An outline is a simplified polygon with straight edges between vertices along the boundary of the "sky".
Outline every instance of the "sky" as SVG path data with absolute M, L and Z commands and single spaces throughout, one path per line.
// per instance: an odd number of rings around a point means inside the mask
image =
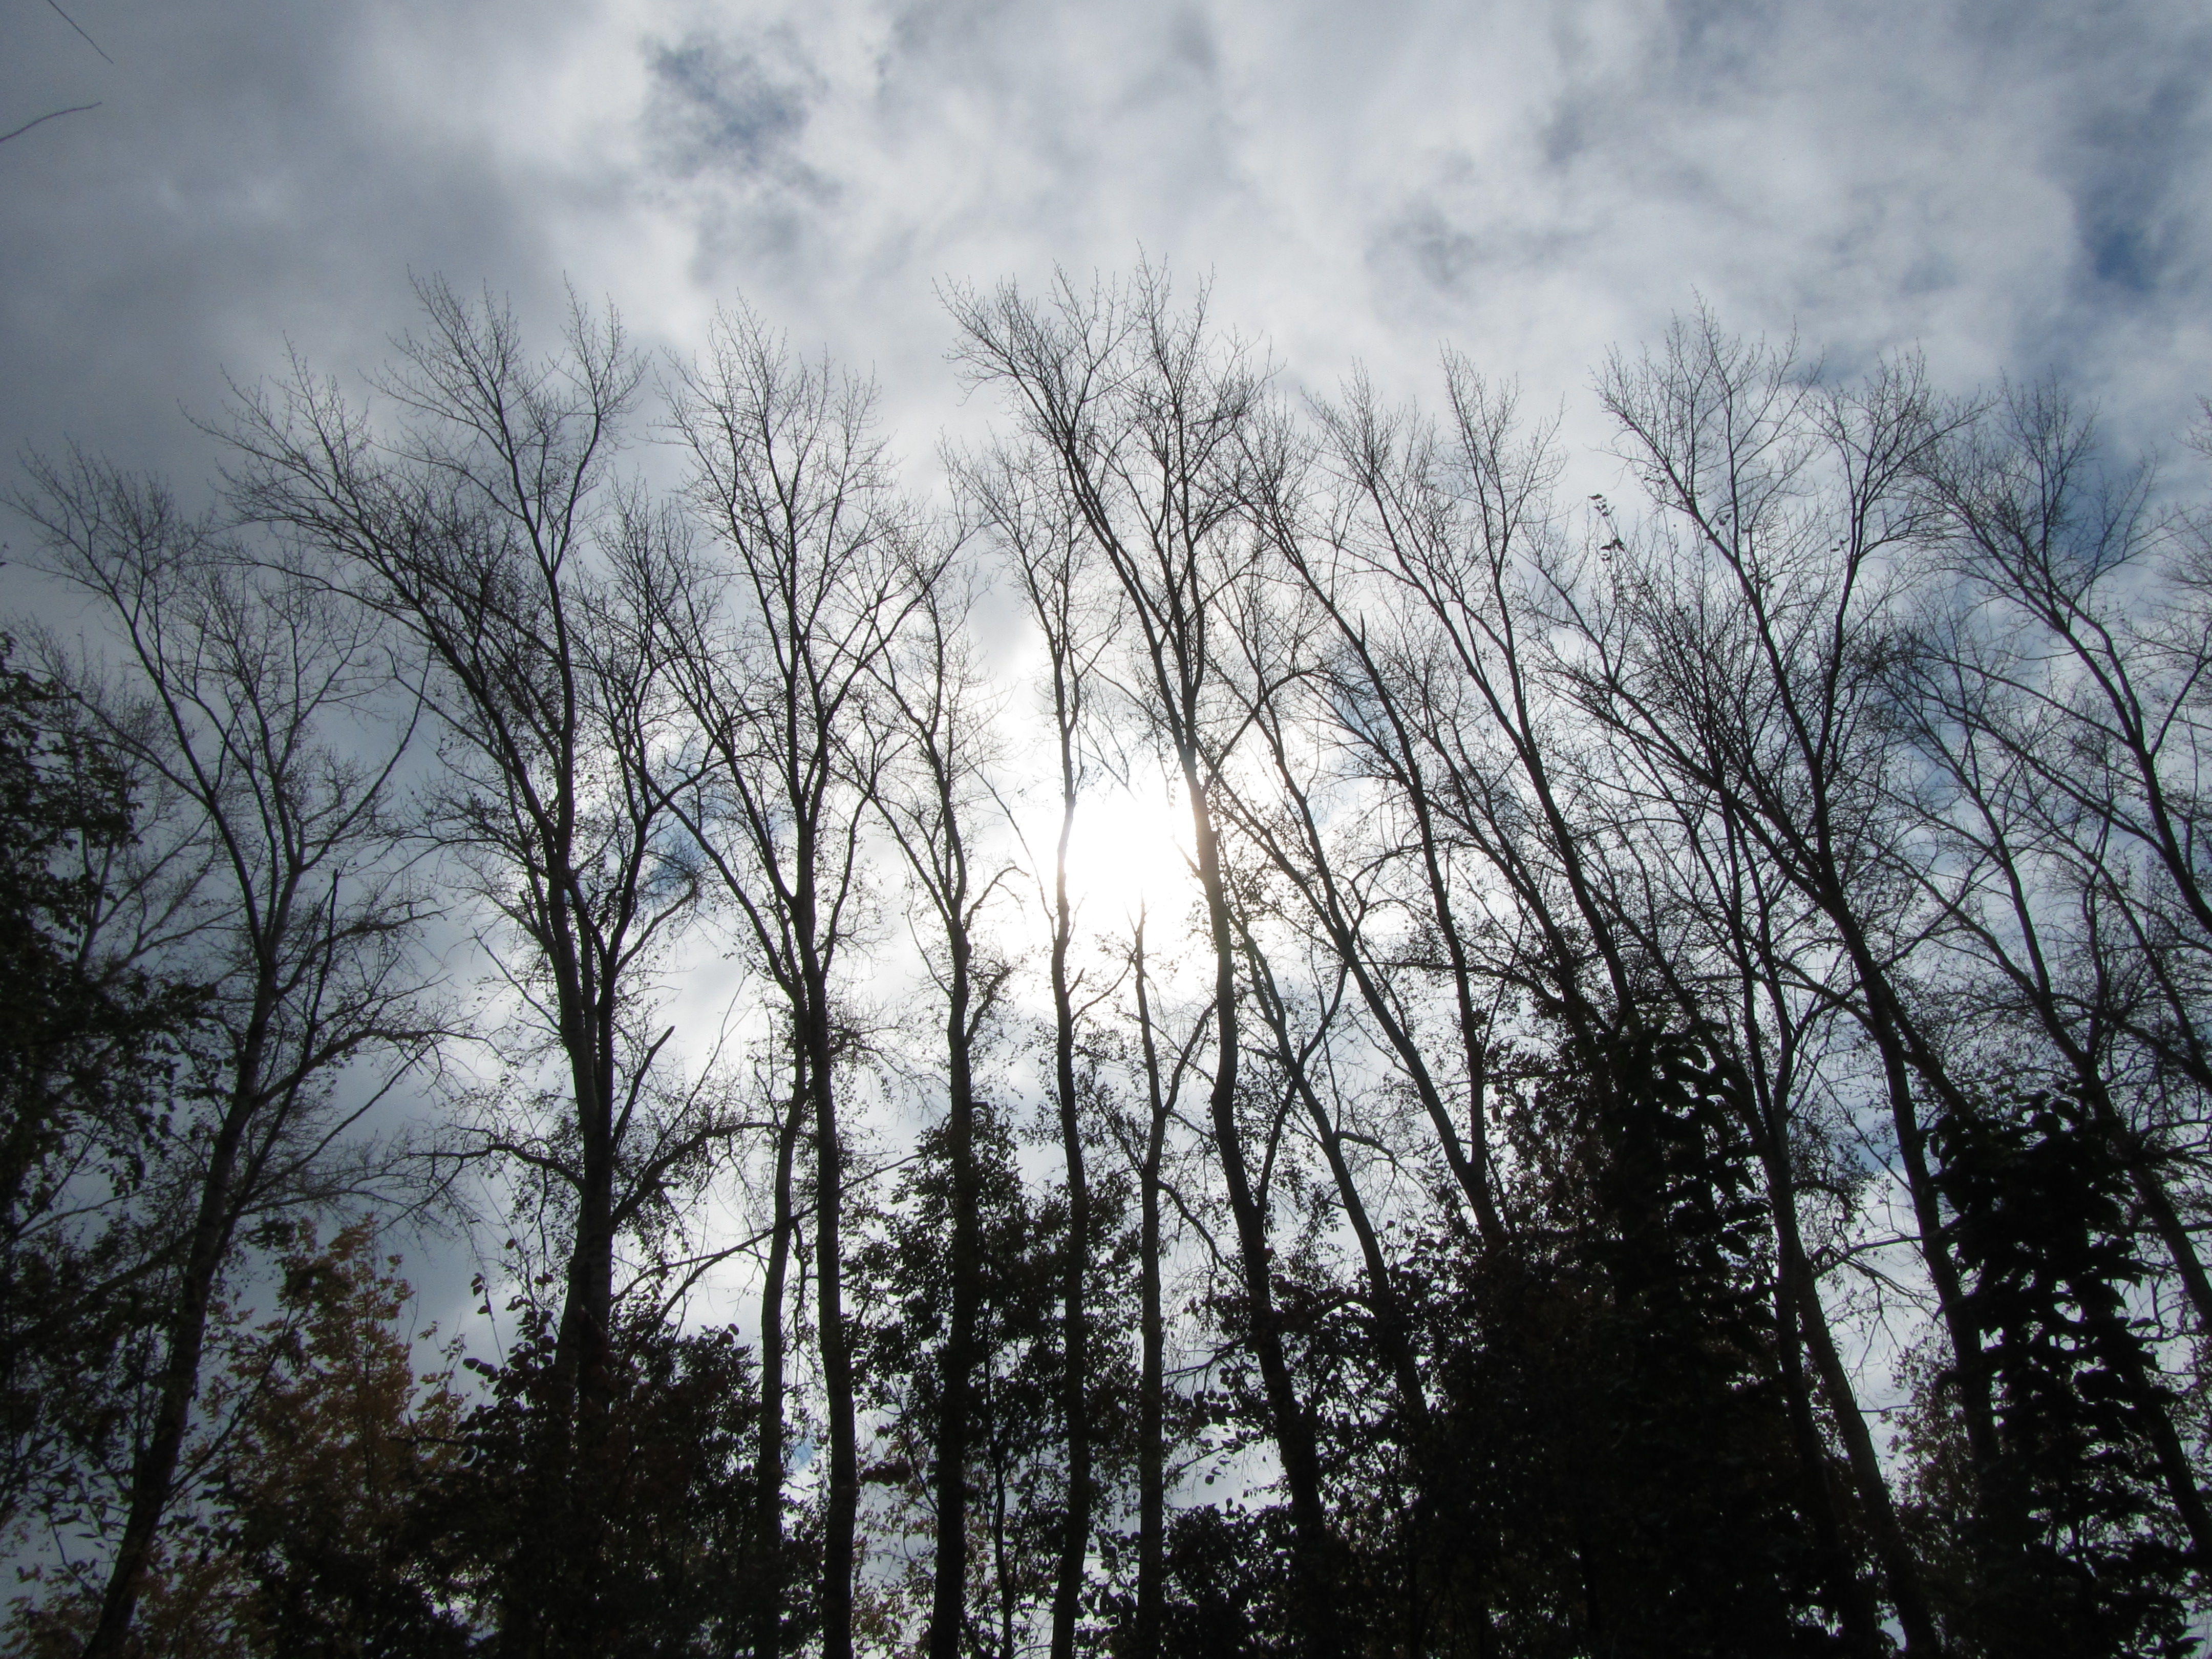
M 794 338 L 876 377 L 899 453 L 927 483 L 941 433 L 973 434 L 990 410 L 962 398 L 942 295 L 948 287 L 1167 266 L 1185 294 L 1208 282 L 1219 319 L 1268 343 L 1289 389 L 1326 394 L 1358 368 L 1392 395 L 1436 396 L 1437 350 L 1448 343 L 1561 417 L 1578 477 L 1607 487 L 1591 374 L 1610 349 L 1635 349 L 1701 300 L 1735 331 L 1798 338 L 1838 374 L 1915 349 L 1950 389 L 2056 374 L 2097 404 L 2124 446 L 2168 450 L 2212 384 L 2212 9 L 2174 0 L 1874 0 L 1823 6 L 1704 0 L 1389 0 L 1012 4 L 1010 0 L 0 0 L 0 131 L 83 104 L 0 144 L 0 478 L 24 452 L 76 442 L 197 492 L 219 459 L 191 418 L 218 419 L 228 390 L 281 368 L 289 349 L 355 388 L 416 314 L 410 282 L 432 276 L 505 296 L 550 344 L 565 289 L 617 307 L 646 347 L 694 348 L 714 307 L 742 298 Z M 52 605 L 17 568 L 0 570 L 0 616 Z
M 2169 447 L 2211 383 L 2212 12 L 2196 3 L 1996 3 L 1936 0 L 1820 6 L 1607 0 L 1540 4 L 1138 0 L 1022 7 L 1002 1 L 329 0 L 0 1 L 0 131 L 67 106 L 96 104 L 0 143 L 0 460 L 74 440 L 191 488 L 212 470 L 211 449 L 185 416 L 219 414 L 226 386 L 279 367 L 288 346 L 350 385 L 410 322 L 413 277 L 506 295 L 549 343 L 566 282 L 592 302 L 611 301 L 647 346 L 695 345 L 714 307 L 742 296 L 773 322 L 877 378 L 901 453 L 926 473 L 941 431 L 981 424 L 946 360 L 945 285 L 1127 270 L 1141 255 L 1171 269 L 1184 293 L 1209 280 L 1219 318 L 1270 343 L 1290 387 L 1326 392 L 1358 367 L 1394 393 L 1433 393 L 1443 342 L 1563 414 L 1577 455 L 1601 442 L 1589 378 L 1607 349 L 1646 343 L 1702 297 L 1733 330 L 1798 337 L 1841 374 L 1885 351 L 1917 348 L 1948 387 L 2057 374 L 2096 402 L 2128 445 Z

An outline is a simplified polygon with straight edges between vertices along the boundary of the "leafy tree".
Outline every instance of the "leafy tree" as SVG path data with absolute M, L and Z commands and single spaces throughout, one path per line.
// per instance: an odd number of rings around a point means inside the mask
M 143 1587 L 133 1640 L 149 1659 L 204 1654 L 458 1654 L 470 1650 L 466 1587 L 453 1554 L 426 1537 L 436 1483 L 459 1468 L 459 1428 L 465 1401 L 453 1387 L 457 1343 L 438 1351 L 439 1369 L 418 1375 L 414 1348 L 435 1331 L 411 1337 L 403 1325 L 410 1293 L 393 1257 L 376 1258 L 373 1227 L 356 1222 L 322 1245 L 311 1223 L 274 1223 L 257 1242 L 274 1252 L 275 1310 L 264 1322 L 240 1305 L 218 1305 L 210 1343 L 223 1361 L 187 1458 L 205 1469 L 204 1502 L 180 1510 L 161 1538 Z M 19 1603 L 16 1632 L 26 1654 L 76 1654 L 93 1628 L 100 1605 L 92 1586 L 34 1607 Z
M 1070 1243 L 1066 1194 L 1033 1195 L 1022 1180 L 1014 1139 L 1002 1112 L 979 1100 L 973 1142 L 980 1279 L 973 1363 L 973 1426 L 967 1463 L 969 1586 L 965 1650 L 1012 1659 L 1053 1595 L 1067 1493 L 1062 1412 L 1061 1264 Z M 868 1477 L 884 1489 L 888 1516 L 904 1530 L 937 1536 L 931 1466 L 942 1398 L 942 1371 L 936 1361 L 949 1335 L 953 1282 L 949 1224 L 955 1184 L 941 1125 L 924 1137 L 920 1157 L 894 1190 L 882 1230 L 855 1255 L 854 1282 L 865 1332 L 860 1346 L 869 1401 L 880 1412 L 879 1455 Z M 1125 1317 L 1116 1297 L 1095 1297 L 1089 1308 L 1093 1351 L 1106 1356 L 1090 1393 L 1091 1441 L 1109 1470 L 1127 1463 L 1128 1365 L 1113 1361 L 1126 1345 Z M 1091 1187 L 1089 1255 L 1100 1280 L 1128 1266 L 1122 1184 L 1100 1181 Z M 918 1561 L 896 1601 L 930 1602 L 929 1577 Z
M 431 1497 L 433 1517 L 477 1581 L 496 1587 L 503 1626 L 487 1649 L 498 1656 L 515 1651 L 508 1609 L 534 1601 L 521 1632 L 551 1626 L 574 1638 L 586 1630 L 596 1653 L 640 1658 L 731 1653 L 748 1640 L 766 1579 L 757 1539 L 755 1380 L 750 1356 L 729 1328 L 680 1332 L 645 1304 L 618 1310 L 605 1430 L 588 1450 L 599 1466 L 586 1472 L 601 1502 L 598 1513 L 574 1522 L 597 1552 L 598 1571 L 591 1583 L 528 1579 L 536 1553 L 521 1547 L 532 1530 L 564 1524 L 568 1511 L 545 1500 L 544 1465 L 532 1455 L 550 1413 L 563 1410 L 556 1322 L 550 1309 L 523 1302 L 520 1334 L 502 1363 L 468 1361 L 490 1394 L 460 1422 L 460 1465 Z M 805 1565 L 811 1541 L 803 1532 L 782 1545 Z M 803 1602 L 793 1616 L 803 1638 L 808 1613 Z M 585 1537 L 556 1540 L 556 1546 L 581 1549 Z
M 1992 1370 L 2002 1458 L 1978 1480 L 2006 1483 L 2002 1504 L 1981 1506 L 1959 1446 L 1949 1375 L 1926 1376 L 1913 1437 L 1923 1462 L 1918 1521 L 1933 1554 L 1950 1566 L 1942 1581 L 1948 1623 L 1963 1651 L 1995 1655 L 2164 1656 L 2194 1650 L 2183 1632 L 2192 1567 L 2186 1510 L 2203 1503 L 2172 1415 L 2175 1402 L 2133 1300 L 2149 1274 L 2137 1247 L 2129 1160 L 2092 1109 L 2067 1093 L 1996 1088 L 1978 1096 L 1970 1112 L 1946 1115 L 1933 1132 L 1956 1250 L 1970 1277 L 1969 1306 Z
M 0 638 L 0 979 L 8 993 L 0 1001 L 0 1532 L 59 1499 L 70 1453 L 102 1456 L 121 1424 L 113 1367 L 131 1363 L 131 1337 L 153 1314 L 167 1255 L 151 1252 L 117 1201 L 139 1186 L 167 1127 L 201 994 L 189 985 L 167 983 L 106 949 L 101 925 L 125 896 L 119 866 L 133 839 L 136 808 L 130 769 L 74 712 L 59 686 L 6 662 L 7 641 Z
M 1833 1651 L 1818 1561 L 1796 1504 L 1793 1454 L 1776 1373 L 1762 1203 L 1726 1072 L 1694 1036 L 1662 1031 L 1626 1033 L 1595 1052 L 1577 1044 L 1523 1060 L 1521 1086 L 1505 1125 L 1522 1173 L 1508 1209 L 1518 1245 L 1512 1253 L 1444 1255 L 1445 1271 L 1425 1275 L 1443 1414 L 1459 1459 L 1467 1548 L 1450 1579 L 1486 1588 L 1496 1632 L 1460 1627 L 1447 1632 L 1468 1652 L 1758 1655 Z
M 418 1373 L 415 1346 L 402 1324 L 410 1295 L 395 1255 L 377 1259 L 370 1226 L 356 1223 L 319 1248 L 312 1228 L 298 1227 L 280 1261 L 279 1317 L 246 1334 L 232 1352 L 227 1389 L 243 1396 L 229 1447 L 222 1456 L 215 1533 L 252 1588 L 250 1621 L 258 1652 L 435 1656 L 468 1651 L 470 1573 L 450 1538 L 437 1536 L 438 1498 L 461 1471 L 465 1399 L 455 1384 L 456 1343 L 442 1348 L 439 1370 Z

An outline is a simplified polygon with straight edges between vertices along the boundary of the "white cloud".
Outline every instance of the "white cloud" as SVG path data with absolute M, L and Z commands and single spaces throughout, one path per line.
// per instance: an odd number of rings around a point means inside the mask
M 1606 344 L 1648 337 L 1698 290 L 1742 327 L 1801 332 L 1844 362 L 1917 340 L 1952 381 L 2059 368 L 2147 433 L 2172 425 L 2207 374 L 2199 294 L 2212 188 L 2203 94 L 2212 32 L 2195 9 L 1869 5 L 1837 9 L 1597 0 L 1547 8 L 1154 3 L 1036 9 L 985 0 L 707 7 L 679 1 L 362 6 L 343 13 L 238 2 L 192 14 L 118 1 L 82 9 L 117 67 L 25 10 L 26 51 L 0 78 L 0 114 L 98 94 L 103 105 L 0 149 L 8 238 L 0 331 L 10 445 L 70 429 L 150 457 L 186 453 L 169 410 L 215 399 L 217 363 L 258 370 L 288 332 L 323 361 L 363 362 L 407 316 L 409 270 L 485 281 L 549 312 L 562 274 L 616 297 L 649 335 L 685 337 L 712 304 L 741 289 L 795 331 L 881 371 L 908 453 L 924 455 L 954 398 L 935 282 L 1127 266 L 1140 246 L 1190 278 L 1212 272 L 1223 316 L 1271 335 L 1292 372 L 1326 386 L 1358 357 L 1387 386 L 1421 383 L 1443 336 L 1550 399 L 1577 396 Z

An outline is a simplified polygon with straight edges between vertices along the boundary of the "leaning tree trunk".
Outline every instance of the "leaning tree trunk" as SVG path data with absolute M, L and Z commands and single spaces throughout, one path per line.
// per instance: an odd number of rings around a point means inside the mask
M 270 998 L 264 994 L 245 1045 L 231 1101 L 210 1151 L 173 1315 L 164 1334 L 167 1345 L 151 1435 L 133 1466 L 125 1524 L 103 1594 L 98 1621 L 83 1650 L 85 1659 L 118 1659 L 123 1655 L 160 1527 L 167 1507 L 198 1385 L 213 1291 L 236 1223 L 235 1188 L 238 1158 L 247 1127 L 262 1106 L 258 1080 Z
M 1295 1598 L 1304 1625 L 1302 1646 L 1311 1655 L 1331 1656 L 1341 1650 L 1335 1602 L 1335 1555 L 1322 1497 L 1318 1453 L 1311 1422 L 1301 1407 L 1287 1360 L 1273 1295 L 1270 1249 L 1266 1214 L 1250 1183 L 1237 1113 L 1237 1061 L 1240 1040 L 1232 925 L 1212 814 L 1193 745 L 1185 744 L 1182 762 L 1185 787 L 1190 799 L 1197 861 L 1216 961 L 1216 1067 L 1208 1097 L 1211 1127 L 1237 1235 L 1248 1305 L 1249 1342 L 1261 1370 L 1297 1538 Z

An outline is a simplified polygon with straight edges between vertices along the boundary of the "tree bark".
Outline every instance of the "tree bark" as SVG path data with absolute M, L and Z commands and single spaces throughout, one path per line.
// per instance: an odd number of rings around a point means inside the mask
M 759 1570 L 759 1595 L 754 1616 L 753 1659 L 778 1659 L 782 1649 L 785 1451 L 786 1343 L 784 1307 L 794 1225 L 793 1184 L 796 1152 L 811 1095 L 805 1045 L 793 1042 L 793 1091 L 775 1140 L 772 1224 L 762 1295 L 755 1535 Z
M 1296 1598 L 1304 1626 L 1299 1645 L 1317 1659 L 1328 1659 L 1342 1650 L 1335 1601 L 1336 1551 L 1328 1528 L 1313 1425 L 1298 1401 L 1275 1309 L 1267 1217 L 1250 1182 L 1236 1108 L 1240 1042 L 1235 941 L 1212 813 L 1194 747 L 1186 741 L 1182 752 L 1183 779 L 1190 805 L 1200 880 L 1206 902 L 1215 960 L 1216 1066 L 1209 1092 L 1209 1118 L 1237 1236 L 1248 1308 L 1249 1342 L 1261 1370 L 1297 1539 Z
M 151 1435 L 133 1466 L 125 1524 L 101 1599 L 100 1616 L 83 1651 L 86 1659 L 120 1659 L 168 1503 L 198 1381 L 213 1288 L 228 1249 L 236 1218 L 233 1188 L 238 1156 L 247 1126 L 262 1103 L 253 1084 L 240 1085 L 210 1151 L 178 1293 L 176 1310 L 165 1334 L 167 1347 Z M 258 1070 L 258 1054 L 240 1066 L 249 1075 Z
M 1132 1659 L 1159 1659 L 1164 1606 L 1164 1333 L 1161 1271 L 1161 1165 L 1168 1115 L 1145 967 L 1144 921 L 1139 916 L 1132 954 L 1139 1032 L 1149 1104 L 1146 1150 L 1139 1172 L 1140 1365 L 1138 1449 L 1139 1545 L 1136 1605 L 1131 1646 Z
M 1091 1230 L 1090 1200 L 1074 1070 L 1075 1020 L 1068 967 L 1073 922 L 1067 882 L 1067 852 L 1075 819 L 1076 787 L 1063 696 L 1055 696 L 1060 707 L 1063 814 L 1055 856 L 1050 981 L 1054 1016 L 1054 1080 L 1068 1200 L 1067 1241 L 1062 1277 L 1063 1417 L 1067 1448 L 1067 1505 L 1054 1593 L 1051 1659 L 1073 1659 L 1076 1622 L 1087 1553 L 1091 1504 L 1092 1457 L 1088 1394 L 1089 1366 L 1085 1284 Z
M 951 1179 L 951 1308 L 944 1351 L 936 1450 L 936 1549 L 927 1650 L 933 1659 L 959 1659 L 965 1628 L 969 1421 L 981 1274 L 970 1018 L 970 953 L 965 929 L 956 911 L 948 929 L 951 965 L 946 1019 L 949 1101 L 945 1151 Z
M 806 986 L 805 1029 L 812 1107 L 816 1182 L 815 1255 L 817 1322 L 830 1439 L 830 1470 L 825 1504 L 821 1595 L 824 1659 L 851 1659 L 859 1476 L 854 1371 L 842 1300 L 842 1192 L 843 1164 L 833 1083 L 834 1054 L 824 975 L 812 967 Z M 811 915 L 802 920 L 802 939 L 811 941 Z

